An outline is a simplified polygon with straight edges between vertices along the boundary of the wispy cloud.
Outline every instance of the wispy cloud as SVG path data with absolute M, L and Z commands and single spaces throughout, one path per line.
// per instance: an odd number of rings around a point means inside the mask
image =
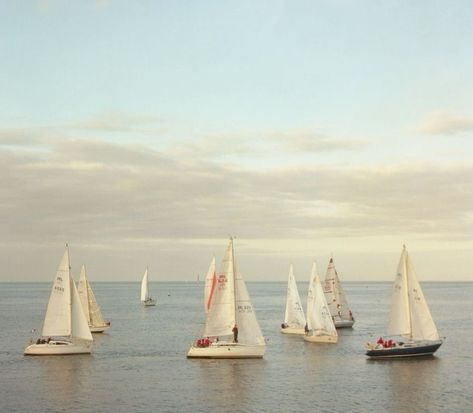
M 455 135 L 473 131 L 473 117 L 465 117 L 456 115 L 442 111 L 437 111 L 432 113 L 425 119 L 421 123 L 416 129 L 417 131 L 428 134 Z

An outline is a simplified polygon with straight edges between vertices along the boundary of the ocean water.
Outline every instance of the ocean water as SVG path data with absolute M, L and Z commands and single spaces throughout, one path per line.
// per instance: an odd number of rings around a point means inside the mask
M 50 283 L 0 283 L 0 412 L 321 412 L 473 412 L 473 360 L 471 347 L 473 342 L 473 283 L 423 283 L 423 290 L 440 333 L 446 340 L 433 358 L 403 360 L 371 361 L 364 356 L 364 344 L 384 332 L 390 304 L 391 283 L 345 283 L 344 288 L 356 319 L 354 329 L 341 330 L 338 345 L 324 345 L 304 342 L 302 338 L 280 334 L 278 330 L 284 314 L 286 283 L 248 283 L 248 289 L 267 343 L 266 356 L 261 360 L 187 360 L 186 351 L 203 328 L 203 283 L 151 283 L 151 290 L 158 299 L 157 307 L 143 308 L 138 301 L 139 283 L 93 283 L 94 292 L 106 318 L 112 320 L 112 328 L 105 334 L 95 336 L 93 355 L 54 357 L 23 357 L 23 350 L 33 328 L 40 330 L 50 290 Z M 306 288 L 300 283 L 301 296 L 305 296 Z

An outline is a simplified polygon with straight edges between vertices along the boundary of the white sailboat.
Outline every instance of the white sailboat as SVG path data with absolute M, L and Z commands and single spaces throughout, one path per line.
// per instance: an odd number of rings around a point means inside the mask
M 71 275 L 68 246 L 66 245 L 64 254 L 57 271 L 53 284 L 47 308 L 42 331 L 42 335 L 35 344 L 29 345 L 24 351 L 24 355 L 55 355 L 86 354 L 91 352 L 93 339 L 81 305 L 79 295 Z
M 366 355 L 373 358 L 407 357 L 432 355 L 441 345 L 443 341 L 441 340 L 417 278 L 406 248 L 403 246 L 392 293 L 392 298 L 390 318 L 387 332 L 389 336 L 400 337 L 396 340 L 379 338 L 376 344 L 368 343 Z
M 148 268 L 146 268 L 146 270 L 142 279 L 141 288 L 141 301 L 144 306 L 155 306 L 156 304 L 156 299 L 153 299 L 149 293 L 148 284 Z
M 86 275 L 86 270 L 85 265 L 82 265 L 81 271 L 77 288 L 81 303 L 91 332 L 94 333 L 101 333 L 110 327 L 110 322 L 105 320 L 104 319 L 101 311 Z
M 299 334 L 301 335 L 306 334 L 304 328 L 306 324 L 306 320 L 302 306 L 301 301 L 293 271 L 293 267 L 291 263 L 289 270 L 287 290 L 285 314 L 284 322 L 281 326 L 280 332 L 287 334 Z
M 203 335 L 203 339 L 197 340 L 187 353 L 187 358 L 263 358 L 266 346 L 247 291 L 245 283 L 238 268 L 237 262 L 234 258 L 233 239 L 231 238 L 222 262 L 222 269 L 217 278 L 217 284 L 210 298 L 210 307 L 207 313 Z
M 316 263 L 314 261 L 312 269 L 308 292 L 307 305 L 307 332 L 303 339 L 310 342 L 327 343 L 337 343 L 338 339 L 338 335 L 328 306 L 317 269 Z
M 216 284 L 217 280 L 216 275 L 216 265 L 215 258 L 214 256 L 211 262 L 205 279 L 204 296 L 204 310 L 206 314 L 209 311 L 213 294 Z
M 331 314 L 336 328 L 341 328 L 352 327 L 355 321 L 351 311 L 348 305 L 348 303 L 333 262 L 333 258 L 331 258 L 326 273 L 324 287 L 324 291 Z

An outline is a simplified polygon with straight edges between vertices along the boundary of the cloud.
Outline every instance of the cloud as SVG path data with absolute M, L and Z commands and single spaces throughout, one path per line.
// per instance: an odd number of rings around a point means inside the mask
M 427 134 L 433 134 L 450 135 L 461 134 L 473 131 L 473 118 L 464 117 L 453 115 L 446 112 L 438 111 L 430 114 L 416 129 L 420 132 Z
M 129 132 L 150 133 L 155 133 L 163 131 L 164 129 L 162 125 L 163 121 L 160 117 L 150 114 L 131 114 L 116 112 L 107 112 L 86 120 L 69 125 L 69 127 L 77 129 L 107 132 L 121 132 L 125 133 Z

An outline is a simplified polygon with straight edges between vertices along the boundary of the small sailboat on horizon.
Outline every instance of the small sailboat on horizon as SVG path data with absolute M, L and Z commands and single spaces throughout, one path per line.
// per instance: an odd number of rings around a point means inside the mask
M 66 243 L 65 251 L 56 273 L 49 299 L 44 320 L 41 336 L 34 344 L 30 344 L 24 351 L 24 355 L 60 355 L 87 354 L 91 353 L 93 339 L 82 307 L 77 289 L 71 275 L 71 270 L 69 256 L 69 250 Z
M 87 278 L 85 265 L 82 265 L 81 271 L 77 288 L 84 313 L 88 322 L 91 333 L 101 333 L 110 328 L 111 324 L 110 321 L 104 320 L 100 307 L 97 302 L 91 286 Z
M 141 291 L 140 295 L 141 303 L 145 306 L 155 306 L 156 304 L 156 299 L 153 299 L 149 293 L 148 280 L 148 267 L 147 267 L 143 276 L 141 284 Z
M 216 284 L 211 295 L 207 299 L 210 304 L 207 312 L 203 334 L 203 338 L 197 340 L 190 348 L 187 354 L 187 358 L 262 358 L 265 352 L 266 345 L 253 309 L 246 286 L 234 257 L 233 240 L 231 237 L 222 262 L 222 270 L 216 278 Z
M 326 343 L 337 343 L 338 339 L 338 334 L 331 315 L 321 283 L 317 268 L 316 262 L 314 262 L 312 268 L 308 292 L 307 305 L 307 328 L 304 340 L 309 342 Z
M 292 334 L 305 335 L 305 330 L 306 320 L 302 306 L 301 301 L 293 271 L 293 266 L 291 263 L 289 270 L 287 289 L 285 313 L 284 321 L 281 325 L 280 331 L 285 334 Z
M 331 314 L 336 328 L 351 328 L 355 321 L 351 309 L 349 308 L 347 300 L 334 265 L 333 258 L 331 258 L 329 262 L 325 278 L 324 287 L 324 291 Z
M 420 356 L 431 356 L 443 344 L 416 276 L 415 271 L 404 244 L 401 255 L 393 288 L 390 316 L 387 332 L 389 337 L 401 337 L 396 340 L 379 338 L 375 344 L 368 342 L 366 355 L 371 358 L 394 358 Z

